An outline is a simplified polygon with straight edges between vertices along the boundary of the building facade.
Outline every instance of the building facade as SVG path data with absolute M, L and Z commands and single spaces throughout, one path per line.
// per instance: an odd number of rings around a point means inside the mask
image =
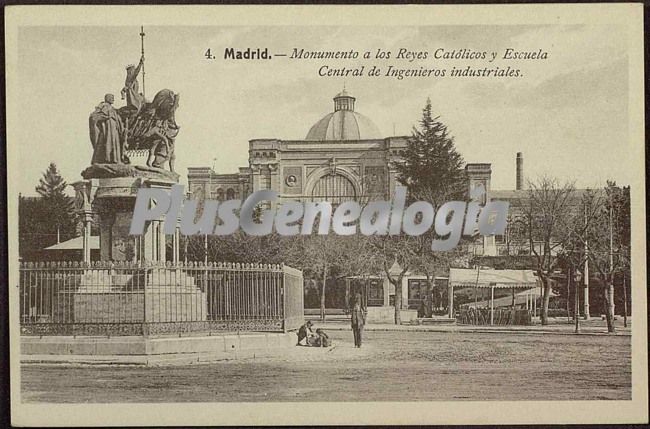
M 188 182 L 192 198 L 200 200 L 204 198 L 218 200 L 245 199 L 250 193 L 261 190 L 273 190 L 279 193 L 278 202 L 289 201 L 328 201 L 335 205 L 343 201 L 355 200 L 361 202 L 372 200 L 389 200 L 398 184 L 396 165 L 401 161 L 409 136 L 382 137 L 377 126 L 367 117 L 356 111 L 356 98 L 344 90 L 333 98 L 333 110 L 311 126 L 303 140 L 253 139 L 249 141 L 249 165 L 241 167 L 237 173 L 217 174 L 211 167 L 192 167 L 188 169 Z M 392 311 L 387 311 L 394 299 L 395 288 L 384 278 L 372 278 L 365 285 L 368 307 L 376 307 L 376 311 L 368 313 L 371 318 L 375 312 L 392 319 Z M 424 277 L 410 272 L 403 280 L 403 303 L 413 313 L 421 301 Z M 470 189 L 480 185 L 485 189 L 484 200 L 489 199 L 490 191 L 491 165 L 487 163 L 466 165 Z M 350 295 L 350 284 L 355 289 L 356 280 L 339 285 L 332 285 L 333 289 L 341 288 L 340 293 L 330 293 L 328 307 L 342 308 L 345 298 Z M 477 244 L 482 255 L 494 253 L 494 237 Z M 309 301 L 309 289 L 306 285 L 306 305 Z M 414 314 L 404 314 L 407 319 Z M 442 278 L 437 280 L 443 282 L 447 279 Z
M 193 198 L 227 199 L 234 198 L 245 198 L 248 194 L 260 190 L 272 190 L 279 193 L 279 201 L 312 201 L 327 200 L 334 204 L 347 200 L 380 199 L 390 198 L 397 182 L 395 166 L 407 144 L 407 137 L 382 137 L 377 127 L 370 119 L 355 111 L 356 98 L 343 91 L 334 98 L 334 111 L 326 115 L 309 129 L 304 140 L 254 139 L 249 141 L 249 165 L 232 174 L 217 174 L 210 167 L 189 168 L 188 181 Z

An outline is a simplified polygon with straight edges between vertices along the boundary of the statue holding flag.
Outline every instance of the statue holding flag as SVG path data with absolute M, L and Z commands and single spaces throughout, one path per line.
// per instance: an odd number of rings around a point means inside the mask
M 138 76 L 144 64 L 144 56 L 142 56 L 137 67 L 131 64 L 126 67 L 127 74 L 124 87 L 121 91 L 122 99 L 126 99 L 127 107 L 134 110 L 136 113 L 140 111 L 144 101 L 144 95 L 139 92 Z
M 114 97 L 108 94 L 104 102 L 90 115 L 90 138 L 94 150 L 92 164 L 129 164 L 129 159 L 126 151 L 145 150 L 150 153 L 145 166 L 155 169 L 163 169 L 165 165 L 169 165 L 169 171 L 174 172 L 174 141 L 180 129 L 175 120 L 175 111 L 178 106 L 179 95 L 168 89 L 161 89 L 150 102 L 145 98 L 144 65 L 144 32 L 141 28 L 141 56 L 138 65 L 127 65 L 127 73 L 124 86 L 121 91 L 122 99 L 126 99 L 126 105 L 117 109 L 113 107 Z M 142 93 L 140 92 L 138 78 L 142 75 Z M 113 167 L 102 167 L 114 172 Z

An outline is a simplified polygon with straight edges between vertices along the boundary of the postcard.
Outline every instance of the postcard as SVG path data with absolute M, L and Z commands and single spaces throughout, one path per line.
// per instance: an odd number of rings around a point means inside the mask
M 23 426 L 72 426 L 648 423 L 644 131 L 643 6 L 620 4 L 462 5 L 10 6 L 6 8 L 7 183 L 12 423 Z

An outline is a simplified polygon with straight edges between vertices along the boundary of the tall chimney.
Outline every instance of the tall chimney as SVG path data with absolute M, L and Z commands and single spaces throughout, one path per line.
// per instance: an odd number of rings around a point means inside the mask
M 516 190 L 523 190 L 524 186 L 523 162 L 523 156 L 522 152 L 517 152 L 516 157 Z

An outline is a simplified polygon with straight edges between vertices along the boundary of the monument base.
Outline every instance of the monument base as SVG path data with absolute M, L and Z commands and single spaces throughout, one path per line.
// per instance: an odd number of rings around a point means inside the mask
M 93 164 L 82 171 L 81 176 L 85 179 L 100 179 L 113 178 L 136 177 L 146 179 L 164 180 L 169 181 L 178 182 L 180 176 L 176 173 L 161 168 L 151 167 L 144 165 L 120 164 Z
M 135 336 L 113 337 L 89 337 L 77 338 L 66 336 L 32 337 L 21 336 L 21 362 L 37 364 L 112 364 L 145 365 L 182 365 L 238 359 L 254 359 L 264 357 L 285 356 L 295 348 L 297 338 L 295 333 L 246 333 L 242 334 L 230 333 L 186 337 L 170 336 L 149 337 Z
M 76 192 L 75 203 L 77 212 L 84 221 L 84 262 L 90 262 L 89 244 L 91 225 L 99 226 L 100 256 L 102 261 L 144 262 L 164 262 L 168 260 L 166 248 L 170 240 L 173 250 L 171 260 L 178 262 L 178 233 L 169 236 L 165 234 L 163 226 L 164 216 L 159 219 L 147 222 L 143 235 L 130 235 L 130 227 L 138 191 L 143 188 L 170 190 L 178 181 L 178 174 L 158 168 L 126 164 L 95 164 L 83 171 L 82 175 L 86 180 L 73 183 Z
M 117 323 L 140 322 L 170 322 L 203 321 L 207 320 L 207 295 L 196 286 L 193 278 L 180 270 L 157 268 L 146 274 L 142 273 L 130 274 L 108 274 L 97 271 L 84 275 L 79 288 L 74 293 L 73 299 L 67 301 L 73 306 L 69 310 L 73 315 L 73 323 Z M 65 303 L 65 298 L 58 301 Z

